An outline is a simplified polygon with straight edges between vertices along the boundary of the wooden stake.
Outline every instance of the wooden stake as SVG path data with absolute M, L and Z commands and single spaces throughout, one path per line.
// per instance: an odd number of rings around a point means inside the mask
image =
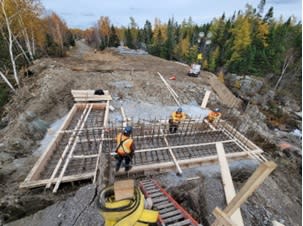
M 211 91 L 207 90 L 203 99 L 201 106 L 201 108 L 206 108 L 210 94 L 211 94 Z

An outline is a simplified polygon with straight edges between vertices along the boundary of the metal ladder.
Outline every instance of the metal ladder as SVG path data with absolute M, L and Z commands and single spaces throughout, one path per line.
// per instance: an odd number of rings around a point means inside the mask
M 177 203 L 159 184 L 156 180 L 144 180 L 139 182 L 139 185 L 146 198 L 151 198 L 153 202 L 153 209 L 158 210 L 159 212 L 159 223 L 163 226 L 190 226 L 188 225 L 195 226 L 203 226 L 193 219 L 190 214 Z

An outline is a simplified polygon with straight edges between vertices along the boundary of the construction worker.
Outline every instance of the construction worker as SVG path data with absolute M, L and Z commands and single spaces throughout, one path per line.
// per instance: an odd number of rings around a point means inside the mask
M 126 126 L 123 131 L 123 133 L 119 133 L 116 138 L 117 142 L 117 146 L 116 151 L 115 151 L 117 155 L 115 156 L 116 160 L 116 172 L 119 171 L 121 165 L 123 160 L 124 160 L 125 164 L 125 170 L 126 172 L 130 170 L 132 168 L 131 163 L 134 154 L 135 148 L 135 146 L 132 138 L 130 138 L 130 136 L 132 133 L 132 127 L 130 126 Z
M 221 112 L 219 108 L 217 108 L 213 111 L 209 112 L 208 117 L 208 121 L 211 123 L 217 123 L 219 120 L 221 116 Z
M 169 120 L 169 132 L 172 133 L 176 133 L 176 132 L 181 121 L 183 121 L 186 117 L 185 113 L 183 112 L 181 107 L 179 107 L 175 113 L 174 111 L 171 115 L 171 118 Z

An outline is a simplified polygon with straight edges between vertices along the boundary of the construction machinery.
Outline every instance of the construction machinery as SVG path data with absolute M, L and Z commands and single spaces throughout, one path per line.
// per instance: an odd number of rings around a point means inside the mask
M 201 67 L 201 65 L 199 64 L 192 64 L 188 73 L 188 76 L 197 77 L 200 75 Z

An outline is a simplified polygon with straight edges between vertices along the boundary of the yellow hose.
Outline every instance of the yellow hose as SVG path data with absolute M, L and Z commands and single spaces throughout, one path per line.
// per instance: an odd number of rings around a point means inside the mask
M 114 194 L 113 185 L 102 190 L 100 194 L 99 205 L 100 203 L 100 215 L 104 218 L 105 222 L 105 226 L 141 226 L 146 225 L 146 226 L 150 223 L 156 223 L 158 218 L 158 212 L 151 210 L 144 210 L 144 196 L 141 191 L 137 188 L 135 188 L 133 198 L 116 201 L 114 199 Z

